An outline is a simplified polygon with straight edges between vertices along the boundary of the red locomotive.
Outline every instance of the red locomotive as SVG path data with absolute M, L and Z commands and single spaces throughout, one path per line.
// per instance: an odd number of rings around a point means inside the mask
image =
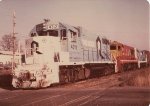
M 130 70 L 132 69 L 133 70 L 139 68 L 143 67 L 141 66 L 146 66 L 147 62 L 147 57 L 150 58 L 150 54 L 149 56 L 145 56 L 149 53 L 148 50 L 146 54 L 145 51 L 141 51 L 133 47 L 128 46 L 124 44 L 120 43 L 116 41 L 112 41 L 114 42 L 111 42 L 110 47 L 111 53 L 113 58 L 116 62 L 116 71 L 118 72 Z M 150 61 L 149 59 L 148 61 Z

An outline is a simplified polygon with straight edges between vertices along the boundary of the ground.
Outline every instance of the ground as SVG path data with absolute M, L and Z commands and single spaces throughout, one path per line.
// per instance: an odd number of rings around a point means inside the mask
M 83 81 L 62 85 L 56 85 L 48 88 L 40 89 L 30 89 L 26 90 L 20 89 L 14 89 L 10 86 L 5 86 L 8 85 L 11 81 L 10 82 L 11 79 L 8 73 L 4 75 L 6 76 L 1 76 L 0 79 L 0 106 L 52 106 L 149 106 L 150 102 L 150 86 L 146 85 L 145 85 L 141 87 L 136 84 L 132 87 L 131 82 L 133 83 L 133 75 L 135 80 L 137 76 L 142 74 L 140 73 L 149 72 L 150 68 L 145 68 L 143 69 L 120 73 L 101 77 L 97 78 L 90 79 Z M 5 80 L 5 84 L 3 79 L 7 78 L 6 77 L 10 79 Z

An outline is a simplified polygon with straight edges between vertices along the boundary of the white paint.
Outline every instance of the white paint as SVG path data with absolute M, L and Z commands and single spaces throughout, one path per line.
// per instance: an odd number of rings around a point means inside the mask
M 88 40 L 82 39 L 82 42 L 84 46 L 92 47 L 95 48 L 96 46 L 95 42 Z

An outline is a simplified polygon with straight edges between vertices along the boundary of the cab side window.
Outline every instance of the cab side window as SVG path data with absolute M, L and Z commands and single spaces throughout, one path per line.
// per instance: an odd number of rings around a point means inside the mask
M 134 56 L 134 49 L 130 49 L 131 55 L 132 56 Z
M 62 41 L 63 40 L 66 40 L 67 38 L 66 33 L 66 29 L 62 29 L 60 32 Z
M 118 50 L 121 51 L 121 46 L 118 46 Z
M 69 29 L 71 36 L 71 40 L 72 42 L 76 42 L 77 40 L 77 33 Z
M 116 50 L 116 45 L 111 45 L 110 48 L 110 50 Z

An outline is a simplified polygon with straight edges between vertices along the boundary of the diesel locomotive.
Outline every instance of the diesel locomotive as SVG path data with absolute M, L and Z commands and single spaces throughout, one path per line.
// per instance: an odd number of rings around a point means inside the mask
M 34 26 L 29 35 L 29 37 L 26 41 L 25 46 L 26 46 L 25 55 L 25 60 L 23 64 L 16 67 L 13 73 L 13 78 L 12 83 L 13 87 L 18 88 L 38 88 L 47 87 L 53 84 L 58 83 L 64 83 L 77 81 L 108 74 L 120 72 L 123 70 L 127 70 L 135 68 L 140 68 L 141 64 L 147 64 L 147 56 L 145 52 L 137 50 L 136 48 L 130 47 L 115 41 L 111 41 L 105 37 L 91 33 L 81 27 L 76 27 L 59 22 L 55 22 L 47 19 L 41 23 Z

